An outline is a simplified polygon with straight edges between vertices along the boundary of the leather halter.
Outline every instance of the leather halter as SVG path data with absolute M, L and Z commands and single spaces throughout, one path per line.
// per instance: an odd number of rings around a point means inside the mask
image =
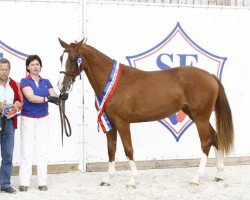
M 59 105 L 59 110 L 61 122 L 61 127 L 62 143 L 63 146 L 63 134 L 64 130 L 67 137 L 70 137 L 72 134 L 71 126 L 67 116 L 66 117 L 65 110 L 65 101 L 61 101 L 61 103 Z M 65 91 L 61 92 L 61 94 L 66 92 L 70 92 L 71 90 L 69 89 L 73 88 L 73 84 L 75 81 L 75 76 L 66 72 L 67 71 L 61 71 L 58 73 L 63 74 L 64 74 L 70 77 L 70 80 L 67 87 L 66 86 Z M 77 67 L 79 74 L 77 76 L 81 73 L 80 70 L 80 65 L 81 65 L 83 60 L 81 56 L 79 54 L 76 58 Z M 78 60 L 81 59 L 80 61 Z
M 70 77 L 70 80 L 67 87 L 66 88 L 64 92 L 70 91 L 71 87 L 72 89 L 73 84 L 75 81 L 75 77 L 72 75 L 64 71 L 61 71 L 58 73 L 63 74 L 64 74 Z M 67 89 L 68 88 L 70 89 Z

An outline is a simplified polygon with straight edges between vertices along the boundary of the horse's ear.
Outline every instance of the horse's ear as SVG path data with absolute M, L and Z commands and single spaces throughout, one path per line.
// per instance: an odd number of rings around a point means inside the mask
M 61 45 L 64 49 L 66 49 L 70 47 L 70 46 L 59 38 L 58 38 Z
M 87 38 L 83 38 L 83 43 L 86 44 L 87 42 Z
M 81 46 L 83 43 L 85 38 L 82 39 L 82 40 L 78 42 L 74 48 L 78 50 Z

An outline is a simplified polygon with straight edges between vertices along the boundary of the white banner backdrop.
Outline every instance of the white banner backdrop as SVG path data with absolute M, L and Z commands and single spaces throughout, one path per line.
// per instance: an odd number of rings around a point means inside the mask
M 193 56 L 186 57 L 182 62 L 203 68 L 220 77 L 225 88 L 232 110 L 235 129 L 235 150 L 229 156 L 250 156 L 250 150 L 248 141 L 250 129 L 248 125 L 248 117 L 250 96 L 249 89 L 249 58 L 247 54 L 250 50 L 250 14 L 249 10 L 179 7 L 139 5 L 99 4 L 89 2 L 85 8 L 86 15 L 85 34 L 89 44 L 114 59 L 127 65 L 132 65 L 144 70 L 160 70 L 159 65 L 156 61 L 158 55 L 167 54 L 161 62 L 172 67 L 180 64 L 180 55 L 197 55 L 198 59 Z M 175 136 L 170 130 L 157 121 L 144 123 L 132 124 L 131 129 L 135 160 L 173 159 L 180 158 L 199 158 L 201 154 L 200 143 L 195 125 L 190 126 L 180 135 Z M 94 105 L 94 93 L 85 77 L 84 84 L 85 106 L 84 116 L 85 132 L 87 140 L 86 162 L 108 161 L 106 137 L 103 133 L 97 133 L 96 113 Z M 126 160 L 122 145 L 119 138 L 116 160 L 121 161 Z M 174 35 L 176 26 L 180 26 L 182 30 Z M 213 115 L 210 122 L 214 124 Z M 160 45 L 165 46 L 157 50 Z M 217 69 L 210 69 L 215 65 Z
M 168 7 L 155 4 L 140 4 L 99 3 L 83 1 L 43 2 L 13 1 L 0 1 L 1 10 L 0 15 L 1 22 L 0 39 L 0 57 L 7 57 L 12 63 L 11 77 L 18 81 L 25 76 L 25 59 L 28 54 L 37 54 L 41 56 L 43 63 L 42 75 L 51 81 L 57 92 L 59 92 L 56 85 L 60 68 L 59 58 L 62 53 L 62 49 L 59 44 L 58 37 L 67 42 L 71 42 L 82 39 L 82 30 L 87 38 L 87 43 L 119 62 L 146 70 L 158 70 L 179 65 L 185 63 L 203 68 L 220 77 L 225 88 L 233 114 L 235 130 L 235 149 L 230 156 L 250 156 L 248 117 L 250 97 L 249 92 L 249 77 L 250 27 L 250 11 L 242 9 L 222 8 Z M 105 134 L 97 132 L 97 118 L 94 103 L 94 93 L 85 75 L 83 81 L 78 79 L 66 105 L 67 113 L 73 130 L 71 138 L 64 138 L 64 146 L 61 145 L 61 134 L 59 114 L 56 106 L 50 104 L 50 133 L 49 160 L 50 164 L 67 163 L 79 163 L 82 170 L 87 162 L 108 161 L 107 145 Z M 137 124 L 131 124 L 131 128 L 134 150 L 136 160 L 170 159 L 183 158 L 199 158 L 201 154 L 200 143 L 195 125 L 184 121 L 174 121 L 169 118 L 161 123 L 157 121 Z M 19 129 L 16 133 L 14 156 L 14 165 L 19 165 L 20 148 Z M 119 138 L 116 157 L 118 161 L 126 160 L 122 145 Z M 82 107 L 82 98 L 84 94 L 84 111 Z M 214 123 L 213 116 L 210 122 Z M 190 124 L 184 127 L 183 123 Z M 84 87 L 82 92 L 82 82 Z

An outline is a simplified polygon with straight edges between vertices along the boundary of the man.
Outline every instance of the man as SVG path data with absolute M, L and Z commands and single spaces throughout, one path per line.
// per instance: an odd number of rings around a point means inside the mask
M 10 193 L 14 194 L 17 191 L 10 186 L 10 182 L 12 171 L 13 164 L 12 164 L 14 144 L 14 134 L 17 127 L 17 116 L 8 115 L 8 110 L 6 113 L 7 105 L 13 105 L 13 108 L 15 108 L 15 111 L 19 111 L 22 105 L 21 102 L 18 90 L 18 87 L 16 83 L 13 79 L 9 78 L 10 68 L 11 68 L 10 63 L 7 59 L 3 58 L 0 61 L 0 117 L 1 115 L 0 122 L 0 136 L 1 156 L 2 158 L 0 176 L 0 184 L 2 192 Z

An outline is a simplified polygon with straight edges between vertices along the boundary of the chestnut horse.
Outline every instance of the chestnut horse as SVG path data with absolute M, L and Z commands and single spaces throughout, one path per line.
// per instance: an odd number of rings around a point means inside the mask
M 116 150 L 117 132 L 119 133 L 131 171 L 131 177 L 126 187 L 135 187 L 135 178 L 137 174 L 137 169 L 134 161 L 133 150 L 130 128 L 130 123 L 151 121 L 163 119 L 181 110 L 189 116 L 195 124 L 197 128 L 203 153 L 201 159 L 198 169 L 191 183 L 199 185 L 199 178 L 203 175 L 211 145 L 215 150 L 217 168 L 216 181 L 223 180 L 222 174 L 224 166 L 223 159 L 225 155 L 232 149 L 234 137 L 231 110 L 223 87 L 219 79 L 215 76 L 201 69 L 188 66 L 150 72 L 137 69 L 126 65 L 120 64 L 120 77 L 112 96 L 109 97 L 109 101 L 103 109 L 110 123 L 112 130 L 106 133 L 109 159 L 108 171 L 108 175 L 101 183 L 101 185 L 110 185 L 110 176 L 114 175 L 115 171 L 115 156 Z M 61 58 L 62 67 L 58 84 L 58 88 L 63 94 L 70 90 L 75 79 L 83 70 L 85 72 L 94 91 L 97 98 L 101 99 L 104 90 L 112 72 L 112 67 L 115 61 L 84 42 L 84 40 L 68 44 L 59 39 L 60 44 L 65 49 Z M 215 111 L 216 123 L 216 132 L 209 121 L 213 109 Z

